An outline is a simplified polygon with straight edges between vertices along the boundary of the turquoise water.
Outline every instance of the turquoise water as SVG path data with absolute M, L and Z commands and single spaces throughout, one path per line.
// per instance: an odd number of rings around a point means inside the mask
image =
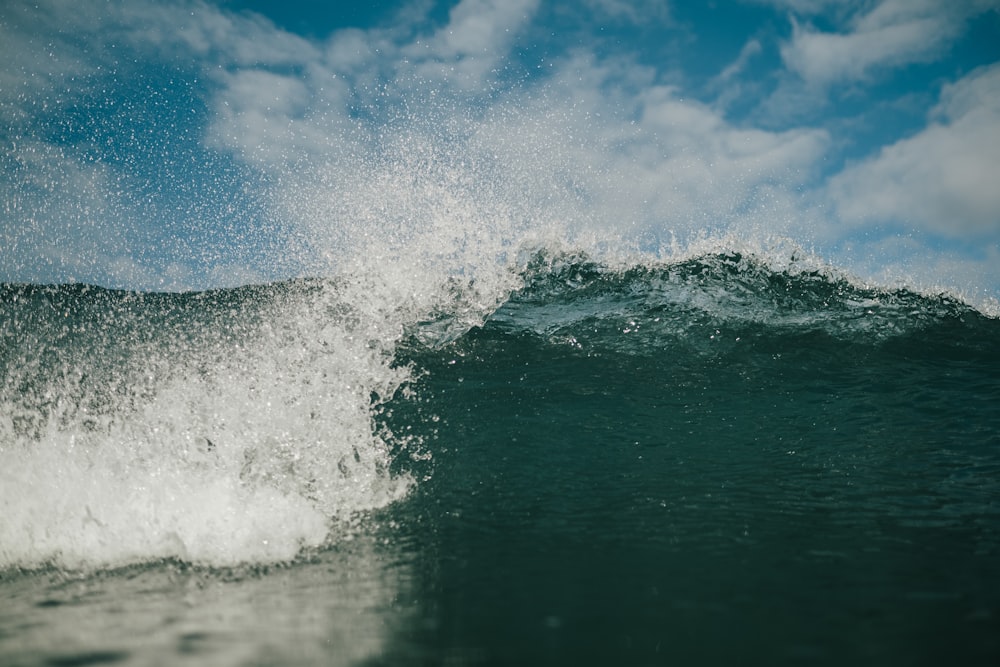
M 185 295 L 143 295 L 76 286 L 6 286 L 0 295 L 0 404 L 0 664 L 568 664 L 997 664 L 1000 654 L 1000 323 L 953 298 L 860 285 L 828 269 L 726 250 L 672 261 L 636 260 L 611 266 L 579 255 L 540 251 L 513 268 L 493 298 L 460 277 L 444 281 L 430 297 L 385 299 L 380 284 L 347 277 Z

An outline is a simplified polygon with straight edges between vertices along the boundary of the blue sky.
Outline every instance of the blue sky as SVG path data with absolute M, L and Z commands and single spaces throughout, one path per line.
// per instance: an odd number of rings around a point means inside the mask
M 735 0 L 704 2 L 673 0 L 484 0 L 351 3 L 253 0 L 199 1 L 6 2 L 0 12 L 0 253 L 0 281 L 79 282 L 143 289 L 197 289 L 341 270 L 377 235 L 385 248 L 414 242 L 415 234 L 431 234 L 442 256 L 491 234 L 507 245 L 548 235 L 597 248 L 615 242 L 661 253 L 719 236 L 769 247 L 788 239 L 864 280 L 954 290 L 983 305 L 1000 297 L 1000 0 Z

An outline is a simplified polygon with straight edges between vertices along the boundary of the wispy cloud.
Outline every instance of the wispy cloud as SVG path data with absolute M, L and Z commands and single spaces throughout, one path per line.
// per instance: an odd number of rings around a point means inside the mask
M 797 74 L 810 86 L 822 88 L 832 85 L 861 81 L 882 70 L 935 59 L 960 33 L 969 17 L 988 8 L 989 2 L 966 2 L 944 3 L 934 0 L 885 0 L 875 5 L 868 5 L 849 19 L 841 31 L 825 31 L 808 24 L 802 24 L 792 16 L 793 32 L 791 40 L 781 46 L 781 54 L 786 67 Z M 815 10 L 814 3 L 806 3 L 806 9 Z

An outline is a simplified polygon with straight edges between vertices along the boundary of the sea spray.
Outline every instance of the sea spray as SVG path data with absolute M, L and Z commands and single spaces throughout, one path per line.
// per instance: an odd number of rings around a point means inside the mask
M 371 415 L 408 380 L 409 370 L 392 362 L 393 343 L 402 335 L 404 320 L 393 320 L 394 306 L 378 303 L 378 289 L 370 277 L 336 281 L 303 281 L 202 294 L 146 295 L 80 287 L 6 287 L 2 296 L 4 353 L 0 455 L 3 459 L 0 493 L 0 560 L 3 566 L 32 567 L 48 563 L 71 567 L 108 566 L 168 557 L 214 565 L 289 560 L 304 548 L 322 545 L 343 519 L 402 497 L 411 483 L 406 474 L 391 474 L 391 448 L 417 447 L 418 442 L 387 442 L 388 431 L 374 432 Z
M 4 483 L 0 495 L 0 566 L 113 566 L 135 561 L 171 557 L 212 565 L 286 560 L 307 549 L 334 540 L 343 519 L 403 497 L 412 483 L 403 466 L 393 466 L 394 456 L 426 457 L 418 440 L 373 421 L 373 416 L 410 380 L 412 369 L 394 359 L 398 341 L 415 334 L 427 345 L 443 345 L 484 321 L 520 283 L 521 249 L 541 223 L 516 206 L 497 175 L 487 168 L 469 169 L 468 160 L 441 141 L 415 134 L 359 161 L 351 178 L 317 168 L 302 174 L 287 173 L 287 186 L 274 194 L 274 210 L 298 232 L 295 262 L 311 277 L 267 285 L 189 294 L 148 294 L 71 285 L 53 287 L 7 286 L 2 301 L 3 376 L 0 445 Z

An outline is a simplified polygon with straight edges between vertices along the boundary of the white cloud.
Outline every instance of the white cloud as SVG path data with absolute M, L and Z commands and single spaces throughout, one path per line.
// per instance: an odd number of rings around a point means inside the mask
M 256 14 L 231 15 L 200 0 L 182 0 L 178 2 L 160 3 L 120 2 L 116 11 L 105 10 L 104 15 L 123 24 L 124 36 L 132 45 L 144 48 L 147 52 L 157 51 L 160 57 L 177 57 L 188 60 L 193 56 L 235 67 L 291 65 L 316 58 L 320 49 L 307 39 L 279 30 L 268 20 Z
M 419 80 L 431 82 L 444 81 L 459 88 L 472 89 L 483 86 L 508 52 L 509 47 L 520 29 L 532 18 L 540 0 L 462 0 L 450 11 L 449 22 L 438 30 L 427 40 L 409 44 L 401 50 L 401 55 L 415 62 L 414 75 Z
M 721 84 L 727 82 L 745 70 L 747 65 L 753 57 L 759 55 L 762 51 L 761 43 L 756 39 L 752 39 L 745 43 L 736 59 L 721 72 L 716 78 L 716 82 Z
M 735 102 L 745 98 L 750 91 L 756 91 L 762 84 L 747 77 L 741 76 L 745 71 L 752 60 L 762 53 L 763 48 L 759 40 L 751 39 L 744 44 L 735 60 L 728 65 L 706 85 L 706 90 L 715 95 L 715 106 L 722 109 L 726 109 Z
M 439 31 L 433 40 L 435 54 L 443 58 L 484 55 L 501 55 L 512 38 L 512 32 L 527 20 L 536 8 L 539 0 L 463 0 L 450 11 L 450 22 Z
M 934 62 L 942 58 L 963 35 L 970 22 L 984 12 L 1000 9 L 1000 0 L 965 0 L 947 3 L 936 0 L 882 0 L 839 2 L 800 0 L 758 0 L 764 4 L 787 9 L 792 28 L 791 38 L 779 44 L 784 70 L 775 71 L 778 84 L 753 112 L 754 119 L 770 127 L 785 127 L 806 122 L 815 122 L 819 112 L 834 110 L 833 103 L 845 95 L 857 103 L 871 84 L 888 80 L 894 71 L 911 65 Z M 719 92 L 719 105 L 725 107 L 741 89 L 763 90 L 759 82 L 738 76 Z M 821 21 L 833 28 L 819 29 L 815 24 Z
M 933 114 L 934 121 L 918 134 L 882 149 L 877 156 L 849 167 L 830 181 L 829 191 L 843 220 L 855 225 L 885 222 L 907 226 L 941 236 L 955 238 L 979 238 L 1000 233 L 1000 190 L 997 186 L 997 176 L 1000 172 L 1000 65 L 994 65 L 976 71 L 943 90 L 941 102 Z
M 449 22 L 425 38 L 410 25 L 363 31 L 352 28 L 331 34 L 322 52 L 311 49 L 298 49 L 298 60 L 278 63 L 291 66 L 291 73 L 282 69 L 242 68 L 231 62 L 213 77 L 222 85 L 214 104 L 217 114 L 208 133 L 209 144 L 234 151 L 239 156 L 264 167 L 278 167 L 310 159 L 315 164 L 336 159 L 344 151 L 357 153 L 357 147 L 347 146 L 375 128 L 359 129 L 358 115 L 372 114 L 389 121 L 413 103 L 430 104 L 433 97 L 454 111 L 455 101 L 443 101 L 453 95 L 488 96 L 495 68 L 504 57 L 519 29 L 530 19 L 538 1 L 465 0 L 451 10 Z M 233 26 L 230 34 L 217 34 L 217 43 L 228 44 L 227 52 L 237 54 L 245 50 L 244 42 L 261 40 L 255 35 L 245 36 L 243 26 Z M 428 106 L 420 112 L 426 115 L 440 113 Z M 280 42 L 282 33 L 273 29 Z
M 858 81 L 867 78 L 874 70 L 933 60 L 959 34 L 970 8 L 962 3 L 943 3 L 936 0 L 885 0 L 869 11 L 855 16 L 844 32 L 825 32 L 793 20 L 793 33 L 791 41 L 782 45 L 781 54 L 786 67 L 800 76 L 809 84 L 821 86 Z
M 717 110 L 683 96 L 682 90 L 656 83 L 654 72 L 625 58 L 602 60 L 582 51 L 555 64 L 553 78 L 530 95 L 517 98 L 517 112 L 507 114 L 482 139 L 488 153 L 501 155 L 512 171 L 532 170 L 519 196 L 531 199 L 534 210 L 551 207 L 550 218 L 563 218 L 579 231 L 597 232 L 598 236 L 641 242 L 690 238 L 708 230 L 723 230 L 764 224 L 777 233 L 783 220 L 802 221 L 795 189 L 806 181 L 829 140 L 824 132 L 815 130 L 767 131 L 732 126 Z M 517 173 L 505 178 L 517 182 Z
M 311 92 L 304 81 L 297 77 L 277 74 L 264 70 L 248 69 L 217 75 L 224 86 L 214 107 L 216 115 L 209 132 L 209 145 L 232 148 L 246 161 L 256 164 L 275 165 L 294 161 L 298 153 L 321 149 L 322 145 L 313 147 L 306 142 L 298 128 L 308 126 L 301 122 L 311 98 Z

